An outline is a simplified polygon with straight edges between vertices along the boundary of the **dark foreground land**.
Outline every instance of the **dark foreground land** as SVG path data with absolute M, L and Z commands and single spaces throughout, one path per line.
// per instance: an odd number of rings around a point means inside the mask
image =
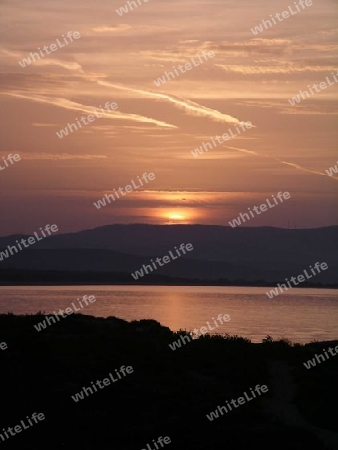
M 35 412 L 45 414 L 45 420 L 0 443 L 3 448 L 36 449 L 155 450 L 153 439 L 169 436 L 172 442 L 163 449 L 196 450 L 239 449 L 281 450 L 338 449 L 337 392 L 338 354 L 307 370 L 302 364 L 329 347 L 336 347 L 338 343 L 313 343 L 303 346 L 267 339 L 261 344 L 254 344 L 240 337 L 203 336 L 173 351 L 168 346 L 181 336 L 151 320 L 146 320 L 129 323 L 112 317 L 107 319 L 76 315 L 70 316 L 38 333 L 33 326 L 45 318 L 41 315 L 29 316 L 0 315 L 0 341 L 7 342 L 8 348 L 0 351 L 0 387 L 1 393 L 0 434 L 3 428 L 13 427 Z M 268 386 L 269 392 L 211 421 L 205 416 L 227 400 L 236 399 L 258 384 Z M 133 373 L 77 402 L 70 397 L 97 380 L 102 380 L 123 365 L 135 368 Z

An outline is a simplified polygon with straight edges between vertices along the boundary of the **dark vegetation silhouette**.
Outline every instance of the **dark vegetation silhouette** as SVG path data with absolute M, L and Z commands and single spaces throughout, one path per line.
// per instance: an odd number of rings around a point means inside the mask
M 188 333 L 184 330 L 175 333 L 151 319 L 129 322 L 113 317 L 102 318 L 80 315 L 72 315 L 38 333 L 33 326 L 46 317 L 42 314 L 19 316 L 9 314 L 0 316 L 1 341 L 7 342 L 8 350 L 0 351 L 1 375 L 1 428 L 18 425 L 22 419 L 34 412 L 45 414 L 46 419 L 38 425 L 1 443 L 5 448 L 38 449 L 104 449 L 142 450 L 158 436 L 170 436 L 172 449 L 197 450 L 236 449 L 289 450 L 338 448 L 331 445 L 338 434 L 337 415 L 338 394 L 337 390 L 338 356 L 307 371 L 303 363 L 333 344 L 315 342 L 305 345 L 293 344 L 286 339 L 277 341 L 267 336 L 260 345 L 240 336 L 203 335 L 174 351 L 169 348 L 169 344 Z M 266 384 L 269 389 L 268 393 L 211 422 L 205 416 L 228 400 L 237 398 L 257 384 Z M 134 373 L 124 379 L 89 396 L 76 404 L 70 397 L 122 365 L 134 367 Z

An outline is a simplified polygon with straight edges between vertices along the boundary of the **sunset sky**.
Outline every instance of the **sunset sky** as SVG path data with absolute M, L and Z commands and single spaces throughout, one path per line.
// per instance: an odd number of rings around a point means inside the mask
M 121 17 L 116 12 L 127 0 L 68 1 L 16 0 L 0 0 L 0 118 L 0 164 L 9 153 L 21 155 L 22 160 L 0 171 L 0 235 L 34 231 L 48 223 L 58 225 L 60 232 L 74 231 L 112 223 L 195 223 L 228 225 L 228 221 L 279 192 L 290 191 L 291 199 L 251 220 L 247 226 L 314 227 L 338 224 L 338 175 L 329 178 L 325 171 L 337 163 L 338 82 L 292 107 L 287 100 L 315 83 L 320 83 L 337 71 L 338 3 L 333 0 L 314 0 L 313 5 L 256 35 L 251 32 L 252 28 L 294 4 L 294 0 L 150 0 Z M 153 172 L 157 178 L 142 190 L 137 190 L 99 210 L 92 204 L 114 189 L 127 185 L 145 172 Z M 117 110 L 60 139 L 55 133 L 82 116 L 86 116 L 107 102 L 117 102 Z M 249 120 L 255 127 L 196 158 L 190 152 L 209 139 L 235 129 L 235 125 Z M 204 51 L 214 50 L 215 57 L 157 88 L 153 81 L 179 64 L 185 64 Z M 81 33 L 79 38 L 26 67 L 21 67 L 19 61 L 46 45 L 50 46 L 70 31 Z

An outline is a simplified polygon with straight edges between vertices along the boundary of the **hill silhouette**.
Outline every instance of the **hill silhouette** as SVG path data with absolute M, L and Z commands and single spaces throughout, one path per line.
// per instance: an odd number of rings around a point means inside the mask
M 117 282 L 125 281 L 125 276 L 117 277 L 118 273 L 129 274 L 141 268 L 143 264 L 149 264 L 150 260 L 165 255 L 176 246 L 182 243 L 193 243 L 194 250 L 174 261 L 159 268 L 151 275 L 166 277 L 170 285 L 174 279 L 201 280 L 212 283 L 223 280 L 233 283 L 237 280 L 254 285 L 261 283 L 272 283 L 282 281 L 287 277 L 296 276 L 316 262 L 326 262 L 330 269 L 309 280 L 308 285 L 336 285 L 338 281 L 338 256 L 334 244 L 338 239 L 338 227 L 296 230 L 272 228 L 236 228 L 200 225 L 110 225 L 89 230 L 52 236 L 0 261 L 0 278 L 2 282 L 10 281 L 29 271 L 41 271 L 40 281 L 43 281 L 42 271 L 60 272 L 60 279 L 55 278 L 55 282 L 74 277 L 74 272 L 90 273 L 98 273 L 100 279 L 109 272 Z M 14 245 L 15 241 L 29 236 L 14 235 L 0 238 L 0 252 L 8 245 Z M 142 282 L 150 281 L 148 274 Z M 128 282 L 133 282 L 131 275 Z M 64 272 L 70 272 L 65 277 Z

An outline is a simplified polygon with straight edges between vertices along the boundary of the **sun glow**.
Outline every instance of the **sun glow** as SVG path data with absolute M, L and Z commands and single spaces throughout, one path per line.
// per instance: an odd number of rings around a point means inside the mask
M 192 216 L 192 212 L 188 209 L 176 208 L 171 209 L 167 208 L 169 209 L 164 209 L 160 211 L 159 212 L 159 217 L 163 220 L 168 224 L 175 224 L 179 223 L 182 224 L 186 224 L 191 223 Z
M 173 214 L 169 214 L 168 218 L 171 220 L 180 221 L 185 220 L 185 218 L 182 214 L 172 213 Z
M 149 213 L 156 222 L 162 224 L 178 224 L 183 225 L 188 224 L 199 223 L 199 221 L 203 219 L 204 215 L 202 211 L 198 207 L 187 207 L 175 204 L 171 206 L 171 205 L 149 209 Z M 170 200 L 162 203 L 179 203 L 176 201 Z M 186 201 L 185 197 L 182 201 Z

